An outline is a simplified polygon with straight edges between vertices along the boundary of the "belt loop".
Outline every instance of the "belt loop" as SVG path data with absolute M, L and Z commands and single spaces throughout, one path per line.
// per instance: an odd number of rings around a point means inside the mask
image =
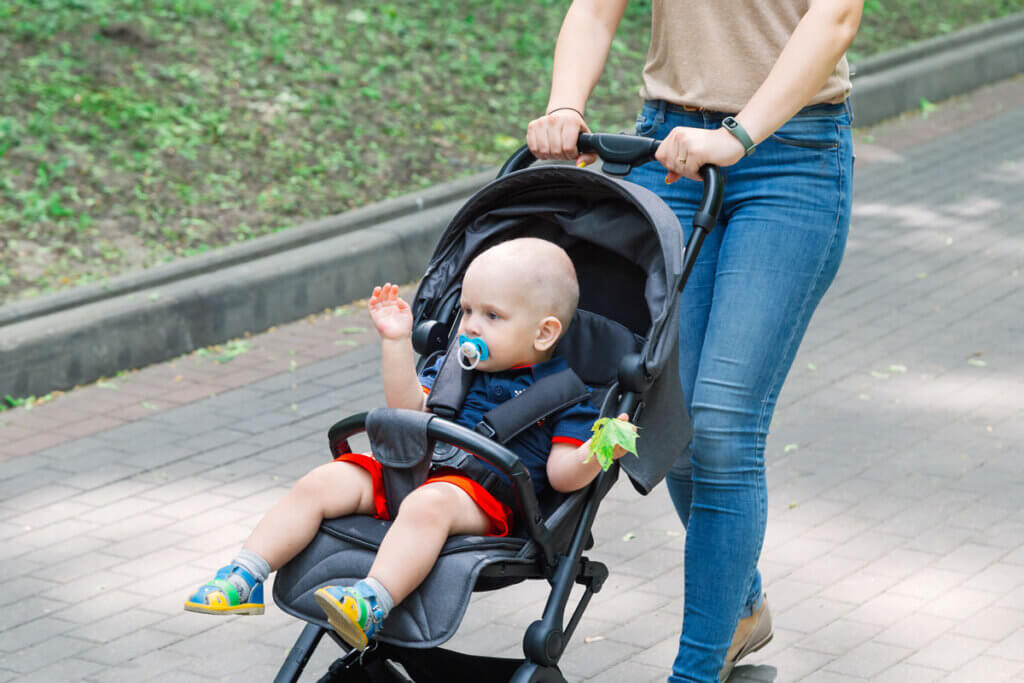
M 658 100 L 658 109 L 655 120 L 656 124 L 660 125 L 664 123 L 666 119 L 667 101 L 663 100 Z
M 844 107 L 848 115 L 850 122 L 851 128 L 854 124 L 855 118 L 853 109 L 852 104 L 852 97 L 847 97 L 844 101 Z

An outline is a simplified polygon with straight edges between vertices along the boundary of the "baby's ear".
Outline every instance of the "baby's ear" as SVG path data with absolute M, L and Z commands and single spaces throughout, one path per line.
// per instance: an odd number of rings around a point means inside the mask
M 535 350 L 542 352 L 550 350 L 558 340 L 562 331 L 562 324 L 556 316 L 549 316 L 542 319 L 538 326 L 534 343 Z

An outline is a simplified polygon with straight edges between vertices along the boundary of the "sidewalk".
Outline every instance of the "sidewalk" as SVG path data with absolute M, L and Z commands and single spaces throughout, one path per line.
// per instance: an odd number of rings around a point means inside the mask
M 814 319 L 780 400 L 768 447 L 769 525 L 761 564 L 777 628 L 772 643 L 738 667 L 730 681 L 1024 681 L 1024 274 L 1024 79 L 1017 78 L 943 104 L 935 111 L 859 132 L 854 220 L 844 265 Z M 0 681 L 270 681 L 302 626 L 270 604 L 264 618 L 214 618 L 182 612 L 184 597 L 232 555 L 262 514 L 299 475 L 327 459 L 326 430 L 339 417 L 381 404 L 378 345 L 364 309 L 356 303 L 216 350 L 179 359 L 71 392 L 43 405 L 0 414 Z M 592 557 L 608 563 L 612 577 L 589 607 L 562 663 L 570 681 L 664 681 L 674 654 L 682 608 L 682 534 L 663 486 L 644 499 L 620 484 L 600 511 Z M 478 653 L 518 656 L 523 629 L 540 614 L 546 586 L 526 584 L 476 597 L 452 647 Z M 339 651 L 324 641 L 302 680 L 317 680 Z

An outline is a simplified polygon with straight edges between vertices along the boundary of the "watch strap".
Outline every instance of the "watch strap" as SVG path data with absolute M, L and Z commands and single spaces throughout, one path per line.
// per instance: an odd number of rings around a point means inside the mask
M 749 156 L 754 153 L 756 146 L 751 137 L 739 122 L 734 118 L 730 116 L 723 119 L 722 123 L 723 127 L 739 141 L 743 146 L 745 151 L 743 156 Z

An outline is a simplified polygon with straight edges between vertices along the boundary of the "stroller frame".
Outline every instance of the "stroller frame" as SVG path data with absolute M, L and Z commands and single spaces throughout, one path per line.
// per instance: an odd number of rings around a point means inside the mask
M 480 434 L 436 415 L 427 425 L 427 438 L 467 450 L 507 474 L 515 489 L 522 529 L 538 552 L 526 562 L 511 558 L 485 566 L 478 576 L 494 586 L 516 583 L 525 579 L 547 579 L 552 588 L 541 616 L 528 627 L 523 638 L 524 659 L 507 659 L 466 655 L 436 647 L 424 650 L 381 642 L 363 651 L 350 649 L 335 632 L 315 623 L 308 623 L 293 645 L 274 680 L 278 683 L 295 683 L 326 632 L 347 653 L 334 662 L 319 683 L 343 682 L 364 683 L 442 680 L 456 682 L 481 680 L 477 663 L 484 663 L 490 675 L 516 683 L 567 683 L 557 665 L 594 594 L 600 591 L 609 573 L 607 567 L 582 555 L 592 544 L 591 530 L 601 501 L 618 479 L 620 465 L 616 462 L 582 490 L 570 494 L 562 504 L 580 507 L 570 539 L 547 524 L 526 469 L 512 451 Z M 660 141 L 637 136 L 582 134 L 578 144 L 580 151 L 594 151 L 605 161 L 604 172 L 610 175 L 625 175 L 633 167 L 652 160 Z M 679 280 L 673 284 L 676 293 L 683 289 L 704 239 L 717 223 L 724 183 L 719 168 L 708 165 L 700 170 L 705 182 L 703 200 L 693 219 L 694 229 L 687 241 Z M 630 353 L 622 361 L 618 370 L 619 392 L 615 414 L 627 413 L 633 421 L 644 407 L 642 396 L 653 381 L 639 355 Z M 332 455 L 349 451 L 348 438 L 366 429 L 366 412 L 343 419 L 330 428 L 328 436 Z M 527 167 L 535 160 L 525 145 L 504 164 L 498 178 Z M 566 611 L 574 583 L 584 586 L 584 592 L 566 621 Z M 387 661 L 398 661 L 414 678 L 410 678 Z M 436 328 L 426 331 L 433 345 L 439 342 Z

